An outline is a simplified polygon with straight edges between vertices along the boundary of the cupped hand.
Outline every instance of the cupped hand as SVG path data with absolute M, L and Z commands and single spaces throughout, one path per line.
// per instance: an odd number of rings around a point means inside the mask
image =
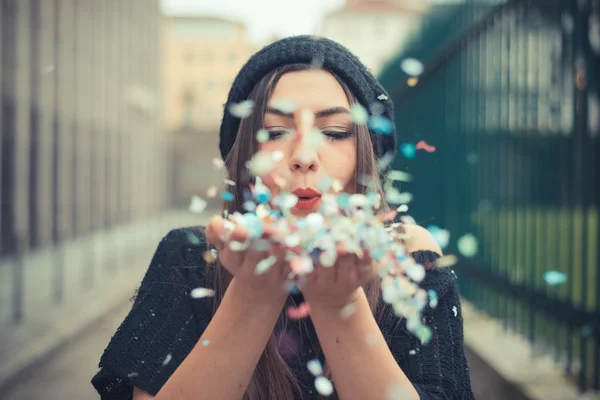
M 340 310 L 357 300 L 361 296 L 362 287 L 377 276 L 377 266 L 367 251 L 360 257 L 339 247 L 336 261 L 333 266 L 327 267 L 320 264 L 315 265 L 314 269 L 307 277 L 306 281 L 300 287 L 305 299 L 309 304 L 311 308 L 323 307 L 335 310 Z
M 230 225 L 234 222 L 224 220 L 221 216 L 216 216 L 211 219 L 206 229 L 207 240 L 216 248 L 219 262 L 233 275 L 238 287 L 243 290 L 249 301 L 256 301 L 269 302 L 286 298 L 288 293 L 285 289 L 284 284 L 290 271 L 289 266 L 285 259 L 285 252 L 282 245 L 273 242 L 265 249 L 265 244 L 272 234 L 267 231 L 263 234 L 261 248 L 256 248 L 257 239 L 250 238 L 248 231 L 243 226 Z

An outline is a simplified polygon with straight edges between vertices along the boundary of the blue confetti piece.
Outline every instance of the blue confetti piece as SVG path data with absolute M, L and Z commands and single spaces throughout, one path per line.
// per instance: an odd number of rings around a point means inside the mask
M 258 193 L 256 196 L 258 202 L 261 204 L 265 203 L 269 201 L 270 197 L 269 193 Z
M 339 194 L 337 199 L 338 205 L 340 208 L 345 209 L 348 207 L 349 203 L 349 197 L 350 197 L 348 193 L 347 193 L 344 192 Z
M 377 133 L 384 135 L 389 135 L 393 134 L 393 125 L 392 121 L 385 117 L 381 116 L 372 116 L 369 121 L 368 126 L 371 130 Z
M 202 344 L 204 346 L 208 346 L 210 343 L 211 342 L 207 339 L 203 341 Z
M 234 199 L 234 195 L 232 193 L 228 192 L 223 192 L 222 197 L 223 200 L 226 201 L 233 201 Z
M 548 271 L 544 274 L 544 278 L 545 282 L 549 285 L 554 286 L 565 283 L 567 280 L 567 276 L 563 273 L 559 271 L 551 270 L 553 271 Z
M 404 154 L 402 155 L 408 159 L 414 159 L 416 155 L 416 145 L 413 143 L 405 143 L 400 146 L 401 153 Z
M 262 222 L 256 214 L 252 213 L 247 213 L 243 215 L 243 216 L 246 229 L 248 229 L 249 235 L 254 238 L 258 238 L 262 236 L 264 232 L 264 227 Z

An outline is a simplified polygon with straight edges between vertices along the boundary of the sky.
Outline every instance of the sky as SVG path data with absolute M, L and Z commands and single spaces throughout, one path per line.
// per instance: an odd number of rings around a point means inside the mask
M 161 7 L 166 14 L 178 14 L 207 15 L 227 18 L 237 20 L 246 24 L 251 41 L 257 45 L 266 42 L 272 35 L 285 36 L 299 34 L 316 34 L 323 17 L 330 12 L 342 8 L 347 0 L 161 0 Z

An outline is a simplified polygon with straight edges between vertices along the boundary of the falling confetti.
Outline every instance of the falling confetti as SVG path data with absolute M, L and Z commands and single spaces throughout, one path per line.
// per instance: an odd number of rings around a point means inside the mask
M 328 396 L 332 394 L 333 392 L 333 384 L 326 378 L 322 376 L 318 376 L 315 380 L 315 388 L 319 394 L 320 394 L 324 396 Z
M 202 341 L 202 345 L 204 346 L 208 346 L 210 344 L 210 340 L 206 339 Z
M 407 80 L 407 82 L 408 86 L 413 87 L 417 85 L 419 81 L 420 80 L 416 77 L 412 77 Z
M 229 111 L 234 117 L 242 119 L 247 117 L 251 115 L 255 103 L 251 100 L 246 100 L 239 103 L 230 105 Z
M 224 161 L 222 159 L 214 157 L 212 160 L 213 165 L 215 166 L 217 170 L 219 170 L 223 169 L 224 165 Z
M 235 186 L 235 182 L 229 179 L 225 179 L 224 182 L 226 184 L 230 186 Z
M 296 110 L 296 106 L 294 102 L 290 99 L 274 99 L 271 104 L 271 108 L 272 107 L 286 114 L 290 114 L 294 112 Z
M 433 308 L 437 307 L 438 303 L 438 298 L 437 294 L 434 290 L 430 289 L 428 290 L 429 300 L 430 298 L 429 304 L 431 308 Z
M 217 257 L 216 251 L 210 250 L 203 252 L 203 256 L 204 260 L 208 263 L 212 263 L 216 261 Z
M 427 227 L 427 229 L 432 235 L 441 248 L 443 249 L 447 247 L 449 243 L 450 237 L 450 232 L 435 225 L 431 225 Z
M 409 75 L 414 77 L 418 76 L 422 74 L 424 70 L 424 67 L 422 63 L 418 60 L 411 58 L 406 58 L 408 59 L 404 59 L 401 63 L 401 67 L 404 72 Z
M 551 286 L 554 286 L 562 284 L 566 282 L 567 280 L 567 276 L 563 273 L 559 271 L 553 270 L 544 273 L 544 279 L 547 284 Z
M 416 150 L 424 150 L 429 153 L 432 153 L 436 151 L 436 148 L 437 147 L 428 145 L 425 141 L 419 141 L 416 145 Z
M 367 123 L 368 121 L 369 116 L 367 111 L 362 105 L 358 104 L 353 104 L 351 108 L 351 117 L 353 122 L 357 125 L 363 125 Z
M 413 349 L 409 351 L 409 355 L 411 355 L 411 356 L 416 354 L 417 352 L 417 351 Z
M 396 210 L 398 213 L 407 212 L 409 208 L 408 209 L 408 205 L 405 204 L 398 206 Z
M 223 192 L 222 195 L 222 199 L 225 201 L 232 201 L 234 200 L 234 196 L 233 193 L 229 192 Z
M 394 132 L 393 122 L 387 118 L 382 116 L 378 116 L 374 115 L 370 119 L 368 123 L 368 127 L 373 131 L 380 134 L 385 135 L 390 135 Z
M 453 306 L 452 309 L 453 312 L 455 317 L 459 316 L 458 315 L 458 308 L 455 306 Z
M 436 267 L 443 268 L 450 267 L 456 265 L 458 261 L 458 258 L 454 255 L 446 255 L 437 259 L 435 263 Z
M 316 377 L 317 376 L 321 375 L 323 372 L 323 368 L 319 360 L 318 359 L 314 359 L 307 362 L 307 368 L 312 375 Z
M 459 238 L 457 245 L 459 252 L 466 257 L 474 257 L 477 253 L 478 245 L 477 240 L 474 235 L 470 234 L 466 234 Z
M 132 378 L 140 376 L 139 375 L 139 373 L 135 372 L 130 373 L 128 374 L 128 378 Z
M 218 190 L 216 186 L 212 186 L 207 189 L 207 197 L 212 198 L 216 197 Z
M 209 297 L 213 297 L 215 294 L 214 290 L 212 289 L 200 287 L 201 288 L 196 288 L 191 291 L 191 297 L 195 299 L 199 299 Z
M 261 275 L 265 273 L 276 263 L 277 259 L 274 255 L 264 259 L 258 262 L 255 268 L 255 271 L 257 275 Z
M 304 302 L 297 307 L 295 307 L 291 306 L 287 308 L 287 315 L 290 319 L 295 320 L 303 319 L 304 318 L 308 317 L 310 310 L 308 303 Z
M 342 308 L 341 312 L 340 313 L 340 317 L 343 319 L 347 319 L 356 312 L 356 305 L 353 303 L 351 303 Z
M 412 182 L 412 179 L 413 181 L 412 175 L 401 171 L 393 170 L 389 172 L 388 171 L 387 178 L 390 180 L 395 181 Z
M 172 359 L 172 356 L 169 352 L 166 357 L 162 363 L 162 366 L 165 366 L 169 364 Z
M 197 196 L 193 196 L 190 203 L 189 210 L 194 213 L 202 213 L 207 207 L 207 202 L 203 199 Z
M 382 94 L 377 97 L 379 101 L 380 100 L 387 100 L 389 99 L 387 95 L 383 94 Z
M 266 129 L 263 128 L 259 130 L 256 135 L 256 138 L 259 143 L 263 143 L 267 142 L 270 138 L 270 134 L 269 133 Z
M 405 158 L 410 159 L 414 159 L 416 155 L 416 147 L 414 143 L 405 143 L 400 146 L 401 155 L 402 154 Z

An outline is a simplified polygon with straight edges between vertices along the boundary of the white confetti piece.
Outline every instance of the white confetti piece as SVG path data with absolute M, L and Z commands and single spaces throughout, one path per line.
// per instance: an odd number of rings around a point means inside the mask
M 135 372 L 130 373 L 128 374 L 128 378 L 132 378 L 140 376 L 139 375 L 139 373 Z
M 389 180 L 398 181 L 408 182 L 412 182 L 413 178 L 412 175 L 401 171 L 395 170 L 393 170 L 388 172 L 387 177 Z
M 212 160 L 213 165 L 215 166 L 217 170 L 219 170 L 223 169 L 224 165 L 224 161 L 222 159 L 214 157 Z
M 194 213 L 202 213 L 207 207 L 207 202 L 203 199 L 197 196 L 193 196 L 190 203 L 189 210 Z
M 162 366 L 166 366 L 167 365 L 171 362 L 172 358 L 172 356 L 169 352 L 166 357 L 162 363 Z
M 562 284 L 566 282 L 567 280 L 567 276 L 563 273 L 559 271 L 557 271 L 551 270 L 553 271 L 548 271 L 544 273 L 544 279 L 547 284 L 551 286 L 554 286 Z
M 207 197 L 212 198 L 216 197 L 218 190 L 216 186 L 212 186 L 207 189 Z
M 458 315 L 458 308 L 455 306 L 453 306 L 452 309 L 453 312 L 455 317 L 459 316 Z
M 379 101 L 380 100 L 387 100 L 389 99 L 387 95 L 383 94 L 381 94 L 377 97 Z
M 256 138 L 259 143 L 263 143 L 267 142 L 270 138 L 270 136 L 269 132 L 265 129 L 263 128 L 258 131 L 256 135 Z
M 236 104 L 230 104 L 229 111 L 234 117 L 242 119 L 247 117 L 251 115 L 255 103 L 251 100 L 246 100 Z
M 314 359 L 307 362 L 307 368 L 312 375 L 316 377 L 317 376 L 321 375 L 323 373 L 323 369 L 321 364 L 319 360 L 318 359 Z
M 424 68 L 423 64 L 419 61 L 415 59 L 411 58 L 406 58 L 408 59 L 404 59 L 401 63 L 401 67 L 403 71 L 407 74 L 411 76 L 416 77 L 422 74 L 424 70 Z
M 409 208 L 408 205 L 404 204 L 403 204 L 396 208 L 396 211 L 400 213 L 405 212 L 407 212 Z
M 333 384 L 326 378 L 322 376 L 318 376 L 315 380 L 315 388 L 319 394 L 320 394 L 324 396 L 328 396 L 332 394 L 333 392 Z
M 296 104 L 290 99 L 283 98 L 281 99 L 274 99 L 271 103 L 271 107 L 272 107 L 286 114 L 292 114 L 296 109 Z
M 353 104 L 351 108 L 351 117 L 353 122 L 357 125 L 363 125 L 367 123 L 369 118 L 368 112 L 362 105 L 358 104 Z
M 277 259 L 274 255 L 264 259 L 258 262 L 255 269 L 256 274 L 259 275 L 266 273 L 272 266 L 276 263 Z
M 343 319 L 347 319 L 356 312 L 356 305 L 353 303 L 351 303 L 342 308 L 342 309 L 340 313 L 340 317 Z
M 409 351 L 409 355 L 415 355 L 417 353 L 416 350 L 413 349 Z
M 226 184 L 231 186 L 235 186 L 236 184 L 235 182 L 229 179 L 225 179 L 224 182 Z
M 477 240 L 474 235 L 470 234 L 466 234 L 459 238 L 457 245 L 459 252 L 466 257 L 472 257 L 476 255 L 478 246 Z
M 197 299 L 199 299 L 209 297 L 213 297 L 215 294 L 214 290 L 208 288 L 200 287 L 192 290 L 190 294 L 192 298 Z

